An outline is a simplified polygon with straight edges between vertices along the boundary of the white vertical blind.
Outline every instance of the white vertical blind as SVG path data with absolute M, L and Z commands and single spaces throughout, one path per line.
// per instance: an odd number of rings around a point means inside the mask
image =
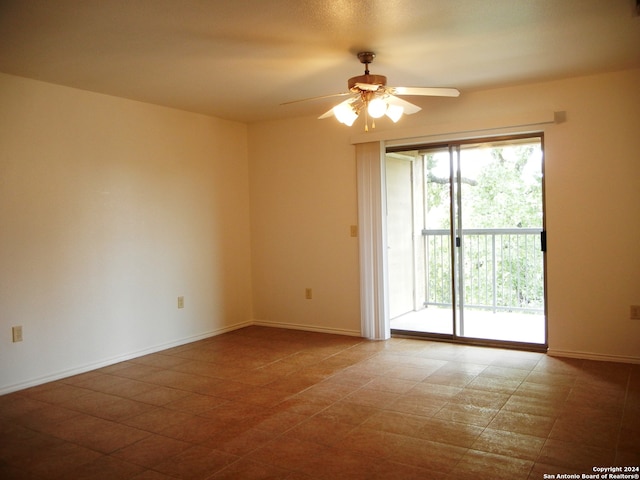
M 361 332 L 363 337 L 374 340 L 385 340 L 390 338 L 390 331 L 387 298 L 387 282 L 386 267 L 387 255 L 386 248 L 385 201 L 384 145 L 380 142 L 370 142 L 356 145 L 358 196 L 358 210 L 360 238 L 361 321 Z

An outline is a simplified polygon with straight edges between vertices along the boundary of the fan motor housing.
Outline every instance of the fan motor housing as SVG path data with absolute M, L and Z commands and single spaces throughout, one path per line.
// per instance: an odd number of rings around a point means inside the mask
M 366 75 L 362 75 L 350 78 L 348 81 L 348 86 L 349 90 L 359 90 L 355 85 L 359 83 L 365 84 L 378 85 L 383 87 L 386 86 L 387 81 L 387 77 L 382 75 L 375 75 L 370 74 Z

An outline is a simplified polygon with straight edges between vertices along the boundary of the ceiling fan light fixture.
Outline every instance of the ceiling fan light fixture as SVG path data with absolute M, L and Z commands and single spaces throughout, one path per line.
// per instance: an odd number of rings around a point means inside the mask
M 368 102 L 367 110 L 369 115 L 373 118 L 381 118 L 386 113 L 388 106 L 386 102 L 382 98 L 376 97 Z
M 420 106 L 397 97 L 397 95 L 450 97 L 457 97 L 460 93 L 456 88 L 425 87 L 393 87 L 387 86 L 387 77 L 382 75 L 371 74 L 368 67 L 375 57 L 375 52 L 358 52 L 358 58 L 365 67 L 364 75 L 353 77 L 348 80 L 349 92 L 327 95 L 289 102 L 283 104 L 287 104 L 310 100 L 348 95 L 350 98 L 335 106 L 318 117 L 318 119 L 323 119 L 333 116 L 341 123 L 351 127 L 362 112 L 365 119 L 365 131 L 369 130 L 369 116 L 373 120 L 370 125 L 375 129 L 375 120 L 385 115 L 396 124 L 402 116 L 416 113 L 421 110 Z
M 389 104 L 387 108 L 385 113 L 387 117 L 391 119 L 394 123 L 397 123 L 402 116 L 404 112 L 404 110 L 402 106 L 398 105 Z
M 352 106 L 348 103 L 343 102 L 333 108 L 333 113 L 337 120 L 342 123 L 348 126 L 352 126 L 355 121 L 358 117 L 357 113 L 353 110 Z

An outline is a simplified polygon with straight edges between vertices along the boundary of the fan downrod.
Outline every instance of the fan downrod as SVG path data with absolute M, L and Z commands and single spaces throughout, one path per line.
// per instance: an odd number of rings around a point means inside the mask
M 372 63 L 374 58 L 376 56 L 374 52 L 370 52 L 364 51 L 366 52 L 358 52 L 357 56 L 361 63 L 365 65 L 365 75 L 369 75 L 369 72 L 368 65 Z
M 365 70 L 364 75 L 353 77 L 348 80 L 348 87 L 351 92 L 356 93 L 361 93 L 362 89 L 356 84 L 365 84 L 374 86 L 378 86 L 378 88 L 383 88 L 386 86 L 387 80 L 386 76 L 380 75 L 371 75 L 368 66 L 372 62 L 375 57 L 375 52 L 359 52 L 357 56 L 361 63 L 365 65 Z M 364 90 L 374 91 L 378 89 L 375 88 L 369 88 Z

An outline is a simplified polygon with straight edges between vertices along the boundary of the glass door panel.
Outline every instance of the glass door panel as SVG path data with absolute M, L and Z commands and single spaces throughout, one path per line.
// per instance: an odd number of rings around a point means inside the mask
M 437 147 L 423 147 L 412 150 L 387 153 L 387 204 L 389 283 L 392 331 L 449 337 L 454 340 L 510 342 L 534 345 L 546 345 L 546 332 L 544 280 L 544 254 L 541 249 L 541 235 L 543 231 L 543 161 L 541 136 L 474 142 L 459 142 Z
M 388 153 L 386 158 L 388 265 L 390 323 L 393 331 L 418 332 L 453 336 L 452 281 L 452 249 L 450 201 L 451 195 L 451 164 L 447 147 L 423 152 L 413 151 Z M 400 292 L 410 279 L 412 283 L 412 304 L 407 297 L 408 292 Z
M 543 230 L 542 177 L 542 151 L 540 138 L 528 138 L 462 146 L 460 150 L 460 167 L 458 181 L 460 186 L 461 266 L 459 277 L 464 295 L 460 334 L 465 337 L 542 344 L 546 343 L 544 308 L 544 261 L 541 246 L 541 234 Z
M 452 166 L 450 154 L 447 148 L 420 151 L 423 168 L 423 194 L 424 216 L 422 220 L 423 228 L 421 234 L 421 248 L 424 254 L 425 287 L 423 291 L 421 316 L 422 324 L 422 331 L 445 335 L 454 335 L 453 323 L 454 313 L 452 268 L 454 268 L 453 241 L 451 231 L 451 206 L 452 185 L 451 180 Z

